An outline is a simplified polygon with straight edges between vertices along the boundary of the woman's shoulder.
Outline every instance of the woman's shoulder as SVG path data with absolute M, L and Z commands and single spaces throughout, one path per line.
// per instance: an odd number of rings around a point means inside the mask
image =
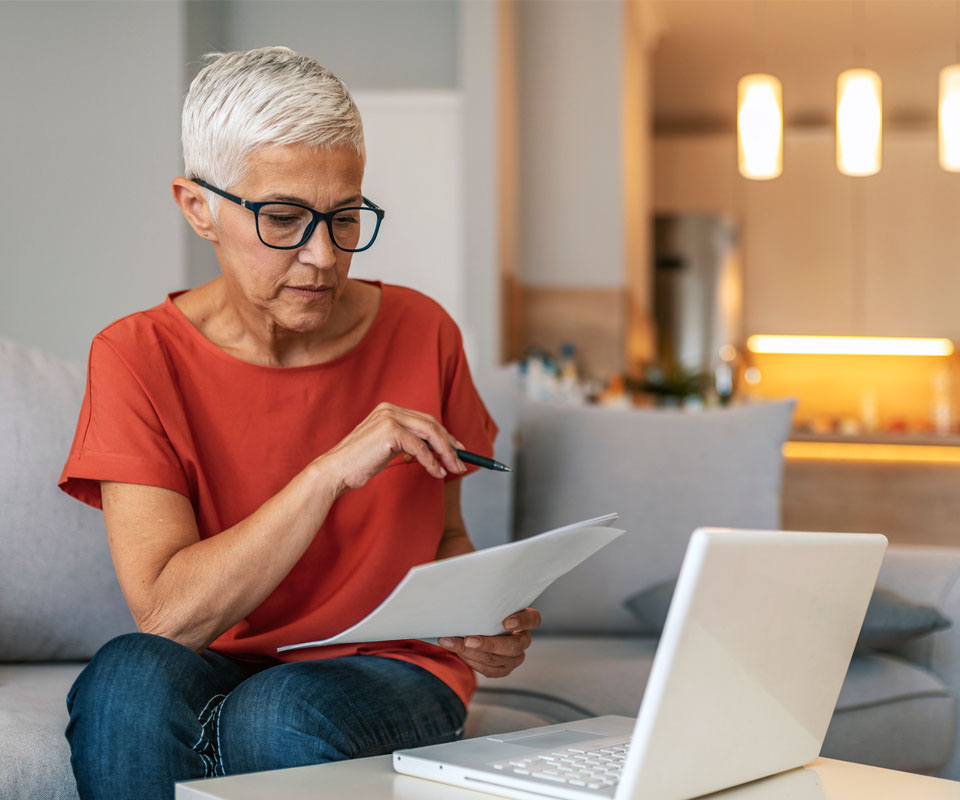
M 430 325 L 435 325 L 439 329 L 449 333 L 459 335 L 459 330 L 455 322 L 448 312 L 437 301 L 420 291 L 404 286 L 389 284 L 382 284 L 384 302 L 388 304 L 395 317 L 408 320 L 416 319 L 420 328 Z
M 175 308 L 171 300 L 182 292 L 173 292 L 163 302 L 153 307 L 131 313 L 115 321 L 103 329 L 94 337 L 93 346 L 106 345 L 120 355 L 132 357 L 144 356 L 155 349 L 158 344 L 176 338 L 180 333 Z

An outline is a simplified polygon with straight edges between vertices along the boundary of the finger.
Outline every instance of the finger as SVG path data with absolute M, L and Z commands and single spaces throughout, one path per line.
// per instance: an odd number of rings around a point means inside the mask
M 442 637 L 438 639 L 438 645 L 458 654 L 462 653 L 465 649 L 463 637 Z
M 460 443 L 433 417 L 428 414 L 408 409 L 399 409 L 396 416 L 397 420 L 409 430 L 423 439 L 438 456 L 449 471 L 455 473 L 461 473 L 466 471 L 466 467 L 456 454 L 455 449 Z
M 412 433 L 401 424 L 397 436 L 398 450 L 412 456 L 433 476 L 442 479 L 449 473 L 438 460 L 422 438 Z
M 514 631 L 517 630 L 532 630 L 540 626 L 541 622 L 541 615 L 536 609 L 530 608 L 526 608 L 513 614 L 504 620 L 503 625 L 506 630 Z
M 494 654 L 500 656 L 517 656 L 529 647 L 530 641 L 530 634 L 526 632 L 522 632 L 515 634 L 492 636 L 471 636 L 466 638 L 464 642 L 464 654 L 483 653 Z
M 487 670 L 495 670 L 504 669 L 509 672 L 518 667 L 525 660 L 525 654 L 513 657 L 501 657 L 488 653 L 479 653 L 475 655 L 464 654 L 459 657 L 472 668 L 487 674 Z
M 515 666 L 493 667 L 467 665 L 487 678 L 503 678 L 511 674 L 516 667 Z

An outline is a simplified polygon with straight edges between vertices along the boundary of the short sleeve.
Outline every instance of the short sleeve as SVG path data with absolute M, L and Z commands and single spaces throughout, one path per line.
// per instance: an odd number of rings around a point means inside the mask
M 487 410 L 473 382 L 462 344 L 460 333 L 455 324 L 450 319 L 441 331 L 441 354 L 444 367 L 444 389 L 442 421 L 445 428 L 472 452 L 489 458 L 493 457 L 495 440 L 498 432 L 498 427 Z M 446 480 L 455 480 L 480 468 L 472 465 L 467 465 L 467 473 L 447 476 Z
M 59 482 L 60 488 L 77 499 L 94 507 L 102 508 L 100 481 L 106 480 L 148 485 L 171 489 L 189 497 L 189 488 L 183 467 L 158 416 L 157 407 L 164 399 L 152 396 L 117 351 L 101 334 L 95 338 L 90 350 L 86 388 L 74 440 Z

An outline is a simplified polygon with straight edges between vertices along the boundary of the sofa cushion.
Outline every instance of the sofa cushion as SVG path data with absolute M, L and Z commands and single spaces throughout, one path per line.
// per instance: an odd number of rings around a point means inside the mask
M 493 679 L 478 676 L 478 698 L 489 705 L 499 693 L 501 704 L 555 717 L 552 721 L 559 722 L 609 714 L 631 716 L 637 714 L 657 645 L 656 639 L 630 636 L 617 637 L 559 636 L 535 632 L 532 645 L 527 651 L 524 664 L 505 678 Z M 545 705 L 551 699 L 554 705 Z
M 901 645 L 907 640 L 951 626 L 951 621 L 946 618 L 933 606 L 915 603 L 887 588 L 877 586 L 871 599 L 857 644 L 857 649 L 889 649 Z
M 117 582 L 108 549 L 101 513 L 71 499 L 56 487 L 76 427 L 85 381 L 84 366 L 0 339 L 0 506 L 3 510 L 0 527 L 4 550 L 0 563 L 0 661 L 88 660 L 104 642 L 134 627 Z
M 3 744 L 0 754 L 0 796 L 6 800 L 31 800 L 35 798 L 54 800 L 77 800 L 77 790 L 70 764 L 70 752 L 64 733 L 68 720 L 65 700 L 68 691 L 85 664 L 64 663 L 60 664 L 0 665 L 0 740 Z
M 506 472 L 479 469 L 462 481 L 461 511 L 472 543 L 478 550 L 510 542 L 513 532 L 514 500 L 514 483 L 516 472 Z M 515 462 L 515 443 L 519 394 L 517 388 L 517 371 L 511 367 L 479 372 L 475 377 L 475 384 L 488 411 L 495 421 L 499 430 L 494 445 L 494 459 L 512 467 Z
M 938 678 L 916 665 L 889 654 L 865 653 L 855 655 L 851 662 L 822 750 L 823 756 L 894 769 L 921 772 L 933 772 L 944 764 L 953 750 L 957 711 L 955 698 Z
M 557 581 L 534 603 L 543 615 L 543 630 L 594 634 L 640 632 L 640 623 L 621 605 L 624 599 L 638 590 L 677 575 L 691 532 L 702 525 L 776 530 L 780 526 L 781 447 L 789 431 L 793 402 L 762 403 L 698 412 L 567 407 L 528 402 L 521 404 L 517 509 L 517 534 L 527 536 L 616 510 L 627 533 Z

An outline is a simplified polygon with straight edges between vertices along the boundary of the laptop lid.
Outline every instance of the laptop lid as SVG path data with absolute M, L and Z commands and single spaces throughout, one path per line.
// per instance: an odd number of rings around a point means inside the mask
M 886 547 L 886 538 L 880 535 L 750 531 L 703 528 L 692 534 L 643 699 L 615 800 L 685 800 L 809 763 L 818 755 L 849 664 Z

